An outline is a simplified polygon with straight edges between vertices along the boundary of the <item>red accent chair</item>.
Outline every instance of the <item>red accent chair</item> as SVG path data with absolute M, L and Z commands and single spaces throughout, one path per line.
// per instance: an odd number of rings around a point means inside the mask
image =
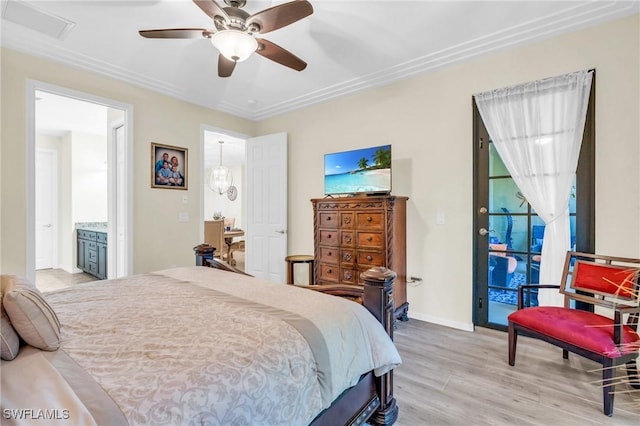
M 515 363 L 517 336 L 522 335 L 539 339 L 562 348 L 564 359 L 568 359 L 568 352 L 572 352 L 602 364 L 602 383 L 605 415 L 612 416 L 615 390 L 614 373 L 617 366 L 626 364 L 630 384 L 635 388 L 640 388 L 635 361 L 640 351 L 640 337 L 637 332 L 640 294 L 640 259 L 630 259 L 576 252 L 567 252 L 561 285 L 523 285 L 518 290 L 518 310 L 508 316 L 509 354 L 509 363 L 512 367 Z M 524 291 L 533 288 L 559 288 L 564 297 L 564 307 L 544 306 L 523 308 Z M 592 307 L 606 308 L 612 313 L 612 317 L 602 315 L 599 308 L 598 313 L 574 308 L 577 301 Z

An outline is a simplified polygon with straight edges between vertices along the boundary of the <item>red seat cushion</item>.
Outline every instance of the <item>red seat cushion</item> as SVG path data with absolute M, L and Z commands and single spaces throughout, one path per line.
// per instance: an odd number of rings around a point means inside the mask
M 619 349 L 613 342 L 613 320 L 604 316 L 581 310 L 549 306 L 523 308 L 511 314 L 507 317 L 509 321 L 539 333 L 568 343 L 609 358 L 617 358 L 624 354 L 630 353 L 638 350 L 640 346 L 640 337 L 630 326 L 623 326 L 623 344 Z

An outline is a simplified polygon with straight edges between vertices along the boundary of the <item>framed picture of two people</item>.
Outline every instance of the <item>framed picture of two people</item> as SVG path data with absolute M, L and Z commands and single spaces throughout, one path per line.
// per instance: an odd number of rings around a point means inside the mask
M 151 187 L 155 188 L 178 189 L 187 190 L 188 149 L 174 146 L 151 143 Z

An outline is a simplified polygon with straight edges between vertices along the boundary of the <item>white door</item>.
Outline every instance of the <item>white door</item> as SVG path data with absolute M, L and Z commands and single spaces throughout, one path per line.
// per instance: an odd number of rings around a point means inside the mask
M 276 282 L 285 283 L 285 263 L 284 259 L 287 255 L 287 137 L 286 132 L 254 138 L 246 140 L 247 194 L 247 227 L 245 268 L 247 273 Z
M 35 270 L 53 268 L 57 262 L 57 252 L 56 248 L 57 242 L 57 205 L 56 201 L 57 193 L 57 153 L 53 150 L 36 149 L 35 162 L 35 211 L 36 221 L 35 236 L 36 240 L 35 261 Z

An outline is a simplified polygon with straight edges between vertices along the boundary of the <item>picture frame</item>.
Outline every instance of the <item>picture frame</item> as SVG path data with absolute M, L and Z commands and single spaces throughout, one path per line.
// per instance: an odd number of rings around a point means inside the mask
M 151 142 L 151 188 L 188 190 L 188 149 L 179 147 Z M 166 168 L 164 163 L 166 160 L 167 163 Z

